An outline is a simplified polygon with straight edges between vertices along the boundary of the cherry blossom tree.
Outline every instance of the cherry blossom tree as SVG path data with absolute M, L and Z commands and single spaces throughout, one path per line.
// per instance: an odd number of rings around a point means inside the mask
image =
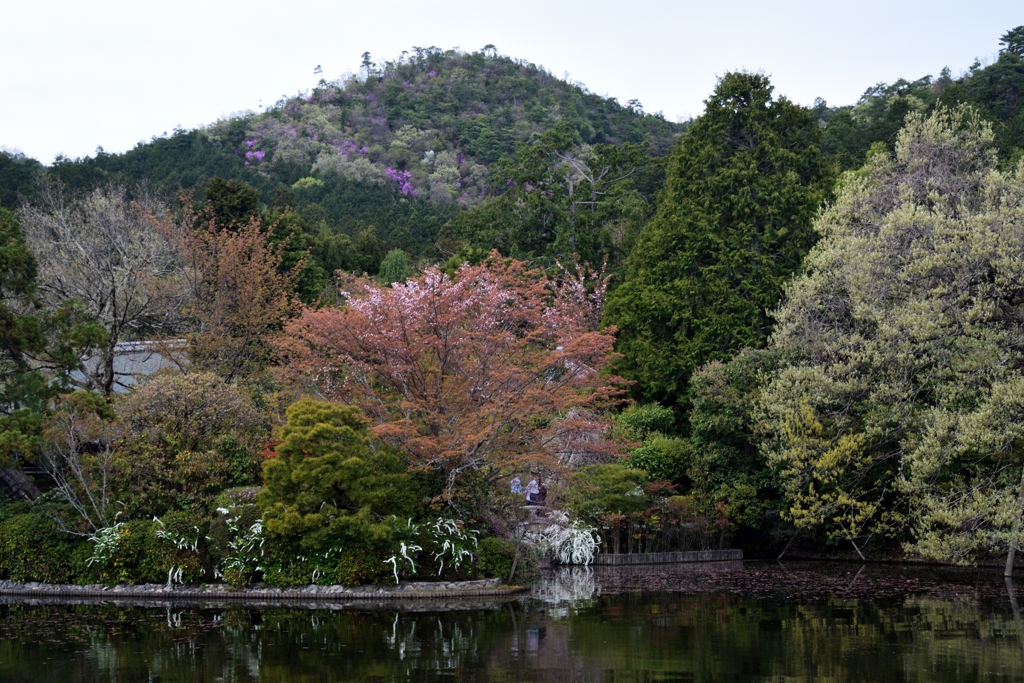
M 603 372 L 613 354 L 614 328 L 597 329 L 607 281 L 602 273 L 564 272 L 552 279 L 518 261 L 503 260 L 495 251 L 482 266 L 463 265 L 452 277 L 433 267 L 418 278 L 383 288 L 364 280 L 350 283 L 344 308 L 307 309 L 286 327 L 283 351 L 294 370 L 300 371 L 324 397 L 357 405 L 375 424 L 373 434 L 405 454 L 412 469 L 428 469 L 444 475 L 443 499 L 450 501 L 464 476 L 474 472 L 490 482 L 503 474 L 528 467 L 557 468 L 558 452 L 568 432 L 602 434 L 608 429 L 600 410 L 619 401 L 623 379 Z

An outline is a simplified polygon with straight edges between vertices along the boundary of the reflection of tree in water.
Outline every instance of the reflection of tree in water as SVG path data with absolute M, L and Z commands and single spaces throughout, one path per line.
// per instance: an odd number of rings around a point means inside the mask
M 548 604 L 561 606 L 567 609 L 582 607 L 592 604 L 593 599 L 600 595 L 600 589 L 598 584 L 595 580 L 593 568 L 586 566 L 582 567 L 565 567 L 559 568 L 545 574 L 542 581 L 533 588 L 532 596 Z M 552 614 L 554 610 L 549 609 L 547 613 Z
M 472 681 L 621 681 L 704 678 L 711 680 L 913 680 L 947 682 L 970 680 L 1024 680 L 1024 664 L 1015 616 L 1000 578 L 998 595 L 959 585 L 960 595 L 886 594 L 878 598 L 833 595 L 797 596 L 782 584 L 770 595 L 628 591 L 615 596 L 598 588 L 605 571 L 553 571 L 535 597 L 479 610 L 443 611 L 287 609 L 205 608 L 142 609 L 102 605 L 77 607 L 0 605 L 0 680 L 85 680 L 103 682 L 137 680 L 296 683 L 330 680 L 361 681 L 449 680 Z M 849 586 L 851 578 L 841 577 L 841 588 Z
M 439 616 L 424 623 L 429 628 L 420 628 L 417 633 L 417 626 L 420 620 L 408 618 L 403 620 L 400 613 L 396 612 L 390 634 L 385 634 L 385 642 L 397 656 L 399 661 L 404 661 L 408 655 L 416 661 L 416 667 L 432 670 L 450 670 L 459 669 L 467 664 L 466 657 L 467 653 L 475 653 L 479 644 L 476 635 L 473 622 L 451 622 Z

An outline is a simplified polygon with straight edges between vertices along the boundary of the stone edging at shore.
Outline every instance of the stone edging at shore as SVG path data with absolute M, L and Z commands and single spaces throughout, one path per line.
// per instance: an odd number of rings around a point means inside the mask
M 101 584 L 81 585 L 12 582 L 0 580 L 0 595 L 48 598 L 138 598 L 182 600 L 186 599 L 303 601 L 320 600 L 364 600 L 375 601 L 472 597 L 496 597 L 512 595 L 525 591 L 524 587 L 504 585 L 500 578 L 473 581 L 404 583 L 396 586 L 329 586 L 311 585 L 295 589 L 260 587 L 233 590 L 222 584 L 212 584 L 195 587 L 169 587 L 163 584 L 120 585 L 106 586 Z

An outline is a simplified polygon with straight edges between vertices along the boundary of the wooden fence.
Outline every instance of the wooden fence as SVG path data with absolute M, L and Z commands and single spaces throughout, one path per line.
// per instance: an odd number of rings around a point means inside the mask
M 708 562 L 735 561 L 743 559 L 743 551 L 739 549 L 726 549 L 722 550 L 712 550 L 677 552 L 645 553 L 614 554 L 598 553 L 594 558 L 593 565 L 633 565 Z

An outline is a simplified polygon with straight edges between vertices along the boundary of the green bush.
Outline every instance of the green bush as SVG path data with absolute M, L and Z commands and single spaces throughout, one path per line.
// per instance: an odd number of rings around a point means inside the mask
M 185 583 L 194 583 L 212 577 L 212 566 L 209 555 L 207 538 L 209 529 L 209 521 L 206 517 L 185 511 L 174 511 L 165 515 L 159 520 L 154 520 L 152 530 L 154 538 L 155 557 L 162 574 L 163 581 L 169 578 L 168 572 L 173 572 L 175 581 Z
M 637 513 L 649 507 L 651 502 L 644 489 L 649 480 L 645 471 L 628 468 L 621 463 L 588 465 L 577 470 L 575 485 L 566 491 L 565 500 L 568 508 L 577 516 L 600 525 L 607 514 L 627 515 Z
M 266 584 L 278 587 L 295 587 L 314 583 L 324 585 L 355 585 L 393 583 L 393 577 L 390 566 L 383 563 L 384 553 L 367 547 L 357 546 L 342 550 L 308 555 L 295 543 L 291 543 L 269 536 L 263 563 L 263 579 Z
M 488 537 L 481 540 L 478 546 L 476 564 L 476 572 L 478 576 L 485 578 L 500 578 L 508 581 L 511 572 L 516 550 L 514 541 L 493 537 Z M 538 574 L 539 558 L 532 548 L 521 544 L 519 558 L 516 562 L 515 574 L 510 582 L 514 584 L 524 584 L 535 580 Z
M 254 504 L 249 503 L 235 506 L 218 507 L 210 526 L 210 532 L 207 537 L 210 547 L 211 561 L 215 576 L 220 572 L 228 584 L 235 588 L 243 588 L 261 571 L 265 572 L 268 541 L 260 511 Z M 288 557 L 287 553 L 281 555 L 282 559 Z M 285 542 L 289 547 L 295 544 Z M 269 545 L 273 547 L 273 541 Z
M 288 407 L 286 424 L 279 432 L 280 443 L 276 449 L 277 455 L 264 463 L 265 484 L 256 499 L 263 512 L 268 538 L 299 539 L 303 556 L 315 556 L 341 549 L 366 546 L 386 550 L 394 536 L 393 517 L 405 518 L 414 516 L 420 507 L 413 477 L 406 473 L 404 464 L 394 452 L 382 447 L 372 448 L 367 422 L 354 407 L 303 400 Z
M 245 496 L 232 495 L 233 489 L 217 497 L 216 502 L 221 503 L 210 520 L 205 540 L 211 569 L 215 568 L 225 573 L 225 580 L 232 585 L 244 586 L 250 576 L 243 576 L 236 570 L 229 576 L 225 568 L 230 559 L 239 555 L 238 549 L 232 548 L 230 544 L 239 542 L 239 536 L 248 533 L 261 518 L 260 509 L 253 503 L 239 504 L 235 501 L 245 500 Z M 241 574 L 249 574 L 243 570 Z
M 390 565 L 385 565 L 380 554 L 365 548 L 355 548 L 342 553 L 334 567 L 333 579 L 326 582 L 344 585 L 379 584 L 393 582 L 393 576 L 390 570 Z
M 162 576 L 160 559 L 154 532 L 154 522 L 147 520 L 136 520 L 123 524 L 118 530 L 118 539 L 116 547 L 109 555 L 93 562 L 90 569 L 90 580 L 97 580 L 105 584 L 134 583 L 159 583 L 166 578 Z M 97 557 L 93 554 L 94 546 L 90 544 L 90 555 Z
M 179 511 L 169 513 L 159 520 L 136 520 L 113 526 L 116 542 L 108 552 L 101 552 L 94 543 L 90 543 L 89 579 L 108 584 L 164 583 L 171 579 L 179 583 L 190 583 L 198 581 L 209 575 L 205 538 L 206 522 L 194 514 Z
M 0 578 L 20 582 L 37 581 L 53 583 L 69 583 L 80 582 L 90 573 L 86 561 L 91 553 L 91 546 L 84 537 L 72 535 L 60 530 L 51 516 L 30 512 L 13 515 L 0 523 Z
M 634 404 L 621 413 L 617 419 L 629 438 L 637 440 L 642 440 L 655 433 L 666 434 L 673 434 L 675 423 L 675 415 L 673 410 L 657 403 L 650 403 L 646 404 Z
M 656 434 L 650 437 L 639 447 L 631 451 L 626 461 L 627 465 L 633 469 L 644 470 L 652 481 L 665 480 L 677 483 L 688 483 L 687 474 L 693 458 L 690 440 L 660 436 Z

